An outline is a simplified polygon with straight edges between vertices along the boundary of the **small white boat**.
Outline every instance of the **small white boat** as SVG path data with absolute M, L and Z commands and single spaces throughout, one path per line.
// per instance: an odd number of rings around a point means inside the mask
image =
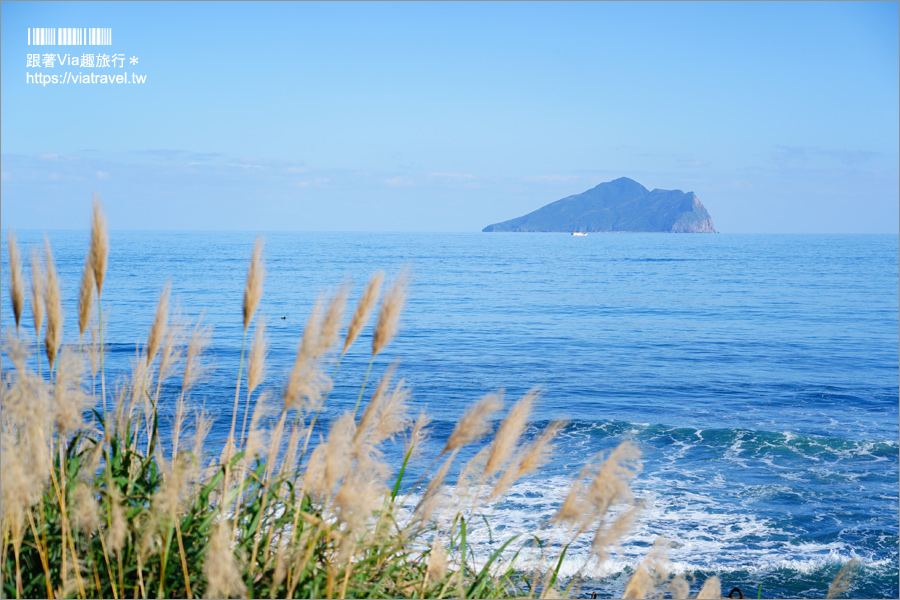
M 587 232 L 572 232 L 571 235 L 574 236 L 586 236 L 588 235 Z

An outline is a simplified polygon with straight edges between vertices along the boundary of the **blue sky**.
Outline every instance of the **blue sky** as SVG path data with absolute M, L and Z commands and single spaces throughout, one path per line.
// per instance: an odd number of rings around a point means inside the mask
M 74 3 L 1 2 L 0 126 L 2 221 L 5 228 L 85 228 L 92 192 L 101 193 L 114 229 L 473 231 L 624 175 L 649 187 L 695 191 L 722 232 L 898 232 L 900 196 L 900 83 L 898 2 L 758 3 Z M 27 46 L 28 27 L 109 27 L 113 33 L 113 46 Z M 28 53 L 123 54 L 123 68 L 27 67 Z M 28 84 L 27 73 L 63 76 L 66 72 L 147 75 L 145 84 Z

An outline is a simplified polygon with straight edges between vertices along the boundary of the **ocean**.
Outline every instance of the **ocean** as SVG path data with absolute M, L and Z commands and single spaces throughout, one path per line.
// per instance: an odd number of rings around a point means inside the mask
M 412 473 L 420 473 L 438 452 L 464 409 L 488 392 L 504 389 L 507 406 L 534 386 L 543 390 L 527 435 L 532 435 L 552 420 L 567 420 L 553 460 L 536 475 L 519 482 L 490 514 L 491 532 L 473 529 L 473 551 L 487 554 L 510 536 L 534 531 L 550 518 L 584 463 L 628 438 L 642 450 L 643 467 L 632 487 L 646 505 L 635 529 L 604 564 L 588 558 L 590 539 L 579 539 L 568 551 L 559 573 L 585 576 L 581 595 L 620 596 L 628 576 L 659 535 L 668 539 L 671 568 L 699 584 L 713 573 L 721 578 L 724 592 L 738 586 L 748 598 L 822 598 L 840 566 L 855 556 L 862 564 L 849 593 L 852 597 L 897 598 L 900 467 L 898 323 L 898 235 L 760 235 L 592 234 L 586 237 L 529 233 L 266 233 L 266 280 L 259 316 L 267 321 L 270 344 L 266 389 L 277 395 L 292 365 L 307 316 L 316 298 L 348 277 L 352 282 L 351 309 L 371 273 L 381 268 L 391 277 L 408 265 L 413 277 L 399 335 L 373 363 L 373 381 L 393 362 L 411 389 L 413 413 L 424 407 L 434 419 L 428 452 Z M 186 320 L 202 319 L 214 328 L 206 378 L 190 399 L 216 416 L 210 450 L 228 434 L 241 344 L 244 278 L 255 234 L 235 232 L 113 232 L 104 295 L 108 383 L 127 373 L 138 344 L 144 344 L 161 288 L 171 280 L 173 304 Z M 76 297 L 89 236 L 88 231 L 50 231 L 50 238 L 63 286 L 66 343 L 77 343 Z M 321 421 L 323 434 L 333 419 L 354 404 L 369 358 L 372 331 L 368 327 L 341 363 Z M 4 231 L 2 323 L 6 330 L 12 324 Z M 42 242 L 42 232 L 18 231 L 25 258 Z

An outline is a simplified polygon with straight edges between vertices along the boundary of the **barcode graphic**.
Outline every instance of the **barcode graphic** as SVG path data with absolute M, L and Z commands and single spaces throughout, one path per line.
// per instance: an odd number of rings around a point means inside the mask
M 78 45 L 92 45 L 107 46 L 112 45 L 111 36 L 111 28 L 28 28 L 28 45 L 47 45 L 51 46 Z

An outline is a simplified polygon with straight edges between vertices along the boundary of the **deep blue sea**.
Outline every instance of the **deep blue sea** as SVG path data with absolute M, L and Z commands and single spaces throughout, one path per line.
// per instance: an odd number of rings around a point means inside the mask
M 411 389 L 414 411 L 423 406 L 434 417 L 431 450 L 439 450 L 465 408 L 488 392 L 504 388 L 508 404 L 536 385 L 544 391 L 529 435 L 555 418 L 568 420 L 553 463 L 513 488 L 510 498 L 492 512 L 493 546 L 486 532 L 475 533 L 475 550 L 485 552 L 513 534 L 532 531 L 549 518 L 586 460 L 628 438 L 643 451 L 643 470 L 633 486 L 647 506 L 635 531 L 607 563 L 587 562 L 589 539 L 574 544 L 560 572 L 587 576 L 581 595 L 620 596 L 628 575 L 659 534 L 674 542 L 668 553 L 674 570 L 700 582 L 713 573 L 721 577 L 725 593 L 736 585 L 749 597 L 822 599 L 839 567 L 854 556 L 863 564 L 848 595 L 859 598 L 897 598 L 900 467 L 898 463 L 898 235 L 755 235 L 593 234 L 584 238 L 558 234 L 438 234 L 268 233 L 265 254 L 267 274 L 260 315 L 266 319 L 271 342 L 266 388 L 278 393 L 292 364 L 305 321 L 318 294 L 351 278 L 351 309 L 372 271 L 385 269 L 389 279 L 407 264 L 414 274 L 399 336 L 374 363 L 375 379 L 395 360 Z M 145 342 L 160 290 L 168 280 L 182 315 L 214 325 L 208 377 L 192 398 L 219 417 L 210 440 L 221 440 L 228 431 L 240 352 L 244 279 L 255 233 L 112 232 L 108 274 L 104 289 L 110 370 L 125 373 L 137 345 Z M 48 232 L 64 287 L 67 342 L 77 341 L 76 298 L 89 232 Z M 368 362 L 371 332 L 369 327 L 343 360 L 321 426 L 353 406 Z M 6 239 L 4 234 L 2 323 L 10 328 Z M 42 240 L 41 232 L 18 231 L 25 257 Z

